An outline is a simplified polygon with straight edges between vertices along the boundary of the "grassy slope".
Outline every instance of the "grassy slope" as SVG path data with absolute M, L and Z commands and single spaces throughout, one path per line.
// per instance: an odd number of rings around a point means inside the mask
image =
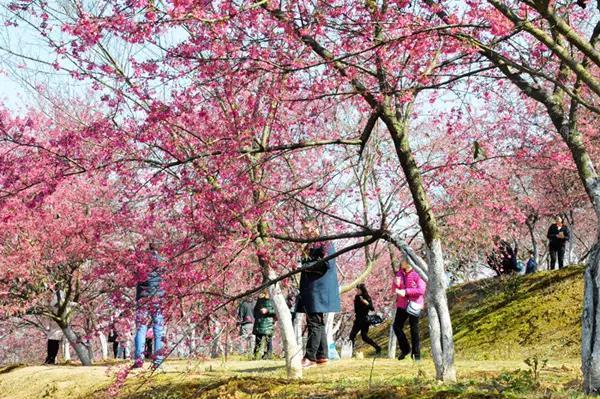
M 401 362 L 385 359 L 348 360 L 309 370 L 303 382 L 284 381 L 283 361 L 232 361 L 225 363 L 214 361 L 169 361 L 165 368 L 166 372 L 148 379 L 146 374 L 136 373 L 128 378 L 126 386 L 118 395 L 119 399 L 237 398 L 457 398 L 544 397 L 563 398 L 578 397 L 580 375 L 578 368 L 583 267 L 573 267 L 557 272 L 544 272 L 525 277 L 486 280 L 453 287 L 449 293 L 458 356 L 459 384 L 442 387 L 433 382 L 434 370 L 429 358 L 417 366 L 408 359 Z M 0 399 L 67 398 L 105 398 L 106 389 L 114 378 L 107 367 L 54 366 L 50 367 L 34 366 L 0 371 Z M 529 369 L 522 360 L 533 355 L 552 360 L 542 372 L 537 384 L 533 384 L 531 375 L 517 369 Z M 381 343 L 387 342 L 387 327 L 383 326 L 373 331 Z M 427 323 L 424 319 L 421 326 L 426 334 Z
M 534 275 L 488 279 L 452 287 L 448 294 L 455 337 L 457 358 L 478 360 L 493 359 L 523 359 L 535 355 L 545 358 L 576 358 L 580 357 L 581 317 L 583 286 L 583 267 L 569 267 L 560 271 L 552 272 L 539 272 Z M 386 347 L 389 322 L 380 327 L 373 329 L 372 334 L 376 341 Z M 425 317 L 421 321 L 422 335 L 427 337 L 427 321 Z M 370 353 L 370 348 L 365 348 L 366 354 Z M 424 348 L 430 347 L 425 341 Z

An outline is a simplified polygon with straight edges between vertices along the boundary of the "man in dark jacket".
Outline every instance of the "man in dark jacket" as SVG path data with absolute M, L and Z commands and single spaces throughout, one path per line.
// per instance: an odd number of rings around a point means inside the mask
M 325 313 L 340 311 L 340 303 L 339 286 L 335 259 L 331 259 L 325 262 L 321 260 L 335 253 L 334 246 L 328 243 L 317 242 L 306 246 L 303 254 L 302 267 L 307 269 L 301 273 L 300 286 L 300 296 L 297 306 L 297 313 L 307 313 L 308 337 L 305 356 L 302 363 L 304 368 L 312 367 L 316 364 L 325 364 L 328 360 L 328 345 L 325 324 Z M 320 234 L 316 221 L 309 221 L 304 226 L 305 234 L 310 238 L 318 238 Z
M 547 237 L 549 241 L 550 265 L 550 269 L 554 271 L 558 259 L 558 268 L 560 269 L 564 268 L 564 259 L 566 244 L 570 237 L 570 231 L 563 223 L 562 217 L 558 216 L 555 219 L 555 223 L 550 226 L 548 230 Z
M 256 337 L 254 355 L 256 359 L 260 358 L 264 359 L 271 358 L 273 350 L 272 345 L 272 339 L 274 332 L 275 316 L 276 316 L 274 307 L 272 302 L 269 298 L 268 291 L 264 290 L 259 296 L 253 311 L 255 320 L 254 324 L 253 333 Z
M 136 315 L 135 356 L 134 368 L 138 368 L 143 366 L 144 353 L 149 313 L 152 321 L 154 347 L 152 352 L 154 367 L 159 367 L 163 360 L 162 351 L 164 344 L 163 340 L 164 332 L 164 320 L 160 306 L 160 299 L 165 294 L 161 288 L 162 278 L 162 271 L 161 264 L 164 261 L 157 252 L 153 243 L 150 243 L 148 247 L 149 255 L 149 260 L 152 264 L 152 268 L 145 280 L 137 283 L 136 288 L 136 302 L 137 306 Z

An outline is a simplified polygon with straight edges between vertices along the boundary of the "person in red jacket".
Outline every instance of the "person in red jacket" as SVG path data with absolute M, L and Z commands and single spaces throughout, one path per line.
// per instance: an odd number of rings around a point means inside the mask
M 426 289 L 426 284 L 416 271 L 415 271 L 406 258 L 401 261 L 400 269 L 396 274 L 393 285 L 393 292 L 396 297 L 396 313 L 393 325 L 393 329 L 398 341 L 401 351 L 398 359 L 402 361 L 409 353 L 414 360 L 420 360 L 420 350 L 419 319 L 420 311 L 424 305 L 424 296 Z M 411 337 L 411 344 L 409 345 L 407 338 L 403 331 L 404 325 L 407 320 L 409 321 Z

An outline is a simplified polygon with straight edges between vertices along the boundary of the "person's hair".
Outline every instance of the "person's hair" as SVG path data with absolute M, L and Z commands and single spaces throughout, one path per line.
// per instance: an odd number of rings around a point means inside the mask
M 370 296 L 365 285 L 366 284 L 361 283 L 356 286 L 356 288 L 357 288 L 361 291 L 361 295 L 366 298 L 370 298 Z
M 534 251 L 533 250 L 529 250 L 528 252 L 530 255 L 534 255 Z

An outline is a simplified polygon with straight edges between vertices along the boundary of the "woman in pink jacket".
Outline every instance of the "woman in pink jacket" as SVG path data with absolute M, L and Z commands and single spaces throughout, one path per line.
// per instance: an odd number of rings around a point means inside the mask
M 416 271 L 414 270 L 406 259 L 401 260 L 400 270 L 396 274 L 393 286 L 393 291 L 396 296 L 396 313 L 393 325 L 394 332 L 397 337 L 401 352 L 398 358 L 400 360 L 404 359 L 409 353 L 414 360 L 420 360 L 419 314 L 424 304 L 424 296 L 426 288 L 426 284 Z M 409 345 L 407 338 L 403 331 L 404 324 L 408 318 L 409 322 L 411 335 L 411 345 Z

